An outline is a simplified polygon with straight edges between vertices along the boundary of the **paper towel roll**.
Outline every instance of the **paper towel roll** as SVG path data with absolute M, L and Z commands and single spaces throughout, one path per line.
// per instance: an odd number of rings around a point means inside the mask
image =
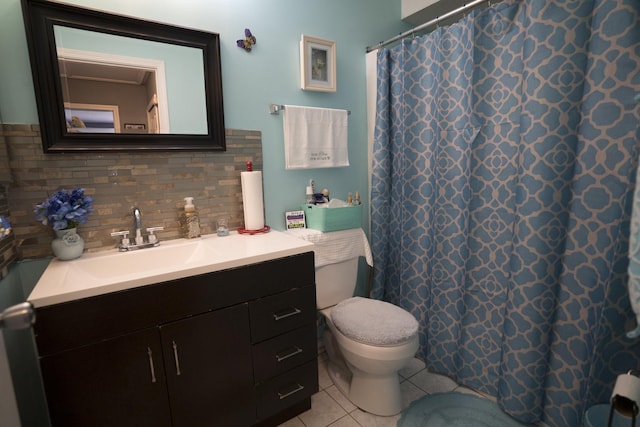
M 247 230 L 259 230 L 263 229 L 265 225 L 264 220 L 264 205 L 263 198 L 262 175 L 262 171 L 246 171 L 241 173 L 241 182 L 243 199 L 244 219 L 244 228 Z
M 630 374 L 618 375 L 612 394 L 611 402 L 615 410 L 625 416 L 630 417 L 633 410 L 632 408 L 638 408 L 640 401 L 640 378 Z

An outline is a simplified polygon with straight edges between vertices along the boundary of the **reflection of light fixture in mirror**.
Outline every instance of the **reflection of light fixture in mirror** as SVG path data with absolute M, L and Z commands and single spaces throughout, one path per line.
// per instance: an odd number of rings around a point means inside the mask
M 84 51 L 59 47 L 57 50 L 63 96 L 66 108 L 68 103 L 90 105 L 96 106 L 88 109 L 97 110 L 113 110 L 116 124 L 114 130 L 106 131 L 104 126 L 89 126 L 80 132 L 89 133 L 140 133 L 142 131 L 119 127 L 118 122 L 146 122 L 150 133 L 170 133 L 170 126 L 164 61 L 152 59 L 114 55 L 90 51 Z M 153 124 L 148 117 L 148 107 L 151 103 L 155 104 L 156 109 Z M 75 126 L 67 127 L 68 132 L 79 132 Z M 107 104 L 113 108 L 101 108 L 97 106 Z

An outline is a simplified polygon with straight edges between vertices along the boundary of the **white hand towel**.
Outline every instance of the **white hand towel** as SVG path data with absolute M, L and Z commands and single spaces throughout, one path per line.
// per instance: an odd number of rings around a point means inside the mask
M 322 232 L 317 230 L 307 229 L 301 229 L 287 230 L 286 233 L 298 238 L 314 243 L 315 267 L 317 268 L 323 266 L 337 263 L 361 256 L 365 257 L 366 261 L 369 266 L 373 266 L 373 259 L 371 250 L 366 236 L 364 232 L 361 228 L 350 229 L 330 232 Z
M 285 163 L 286 169 L 302 169 L 344 167 L 349 166 L 348 153 L 348 112 L 345 110 L 285 105 L 283 120 L 284 129 Z

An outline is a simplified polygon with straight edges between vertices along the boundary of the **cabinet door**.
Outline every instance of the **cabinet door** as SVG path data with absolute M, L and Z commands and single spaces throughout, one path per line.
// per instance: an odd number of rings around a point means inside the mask
M 44 357 L 40 361 L 52 425 L 68 427 L 130 426 L 134 427 L 147 426 L 152 427 L 171 426 L 171 422 L 159 335 L 156 327 L 83 347 Z
M 161 326 L 161 334 L 171 409 L 174 427 L 225 426 L 247 426 L 255 423 L 256 417 L 254 401 L 248 309 L 246 303 L 236 306 L 203 314 Z

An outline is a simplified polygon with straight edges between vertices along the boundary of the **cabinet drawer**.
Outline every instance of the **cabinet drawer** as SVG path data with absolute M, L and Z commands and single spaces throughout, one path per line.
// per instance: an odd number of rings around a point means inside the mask
M 310 325 L 260 343 L 253 346 L 252 351 L 254 363 L 254 382 L 258 383 L 282 373 L 302 364 L 316 359 L 317 355 L 317 349 L 316 328 L 314 323 Z
M 257 300 L 251 302 L 249 307 L 250 313 L 252 343 L 256 343 L 272 337 L 298 328 L 311 323 L 315 324 L 316 316 L 315 286 L 308 286 Z
M 263 420 L 309 397 L 318 391 L 318 381 L 317 360 L 312 361 L 255 387 L 256 388 L 257 414 L 258 420 Z

